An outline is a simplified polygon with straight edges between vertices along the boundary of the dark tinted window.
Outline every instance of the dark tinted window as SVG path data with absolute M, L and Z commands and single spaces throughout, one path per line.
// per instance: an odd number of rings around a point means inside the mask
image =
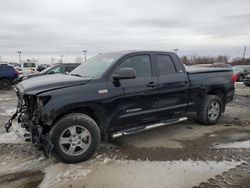
M 65 68 L 65 72 L 68 73 L 75 69 L 77 66 L 66 66 Z
M 166 55 L 157 55 L 157 63 L 160 75 L 160 76 L 162 75 L 175 74 L 176 72 L 176 70 L 173 62 L 170 56 Z
M 27 68 L 32 67 L 36 67 L 36 64 L 34 63 L 23 63 L 23 67 Z
M 7 66 L 0 66 L 0 71 L 13 71 L 14 70 L 13 67 Z
M 136 56 L 130 57 L 123 62 L 121 66 L 121 68 L 131 68 L 135 69 L 137 78 L 142 77 L 151 77 L 151 64 L 149 55 L 140 55 Z

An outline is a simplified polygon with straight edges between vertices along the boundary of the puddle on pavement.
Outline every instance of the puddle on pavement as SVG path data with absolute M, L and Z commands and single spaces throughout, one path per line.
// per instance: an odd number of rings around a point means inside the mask
M 2 187 L 9 188 L 7 187 L 16 188 L 24 187 L 27 188 L 32 188 L 36 187 L 40 184 L 43 179 L 44 175 L 41 171 L 23 171 L 19 172 L 13 173 L 2 175 L 1 174 L 0 183 L 0 187 Z
M 108 153 L 106 149 L 102 151 L 112 158 L 112 155 L 116 155 L 116 158 L 120 159 L 122 156 L 122 159 L 137 160 L 161 161 L 176 160 L 213 160 L 217 161 L 228 160 L 226 161 L 235 160 L 239 160 L 243 158 L 245 159 L 249 156 L 250 152 L 250 135 L 250 130 L 241 130 L 233 128 L 229 130 L 221 130 L 206 134 L 194 140 L 173 140 L 180 142 L 183 146 L 183 148 L 177 148 L 155 147 L 150 148 L 138 147 L 134 147 L 133 145 L 125 144 L 118 142 L 113 143 L 116 147 L 115 152 L 111 150 Z M 102 150 L 98 153 L 101 154 Z
M 223 187 L 233 187 L 242 188 L 249 187 L 250 179 L 249 177 L 250 167 L 248 163 L 247 163 L 244 162 L 239 165 L 238 164 L 235 168 L 231 168 L 227 171 L 226 171 L 219 175 L 217 175 L 213 178 L 209 178 L 207 181 L 203 182 L 200 183 L 199 186 L 195 186 L 195 188 L 214 187 L 222 188 Z

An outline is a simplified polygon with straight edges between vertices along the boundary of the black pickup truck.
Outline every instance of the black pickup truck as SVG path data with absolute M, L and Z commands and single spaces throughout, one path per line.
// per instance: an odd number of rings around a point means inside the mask
M 176 54 L 170 52 L 150 51 L 127 51 L 125 52 L 115 52 L 103 54 L 91 58 L 85 63 L 79 66 L 68 75 L 49 75 L 32 78 L 24 81 L 15 86 L 18 99 L 17 111 L 5 126 L 7 131 L 12 124 L 12 120 L 17 118 L 19 124 L 30 134 L 32 143 L 43 150 L 46 155 L 52 154 L 62 162 L 75 163 L 89 159 L 96 151 L 101 139 L 108 141 L 109 139 L 183 121 L 187 119 L 186 112 L 197 112 L 198 121 L 203 124 L 210 125 L 217 123 L 221 115 L 225 110 L 226 103 L 232 100 L 235 91 L 232 70 L 221 68 L 207 68 L 186 70 Z

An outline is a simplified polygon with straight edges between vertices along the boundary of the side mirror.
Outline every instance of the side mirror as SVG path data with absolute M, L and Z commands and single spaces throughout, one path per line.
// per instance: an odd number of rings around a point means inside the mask
M 116 73 L 112 75 L 114 76 L 112 76 L 114 80 L 127 79 L 131 79 L 136 78 L 136 73 L 135 69 L 131 68 L 122 68 Z

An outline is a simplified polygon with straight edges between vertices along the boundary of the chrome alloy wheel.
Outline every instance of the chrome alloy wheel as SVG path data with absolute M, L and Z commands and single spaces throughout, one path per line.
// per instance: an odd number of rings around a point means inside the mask
M 220 106 L 219 102 L 215 101 L 214 101 L 209 105 L 208 110 L 208 118 L 213 121 L 216 120 L 220 113 Z
M 59 140 L 59 144 L 62 150 L 67 154 L 73 156 L 81 155 L 83 153 L 88 149 L 91 143 L 91 135 L 89 131 L 84 127 L 79 125 L 73 125 L 64 130 L 60 136 Z

